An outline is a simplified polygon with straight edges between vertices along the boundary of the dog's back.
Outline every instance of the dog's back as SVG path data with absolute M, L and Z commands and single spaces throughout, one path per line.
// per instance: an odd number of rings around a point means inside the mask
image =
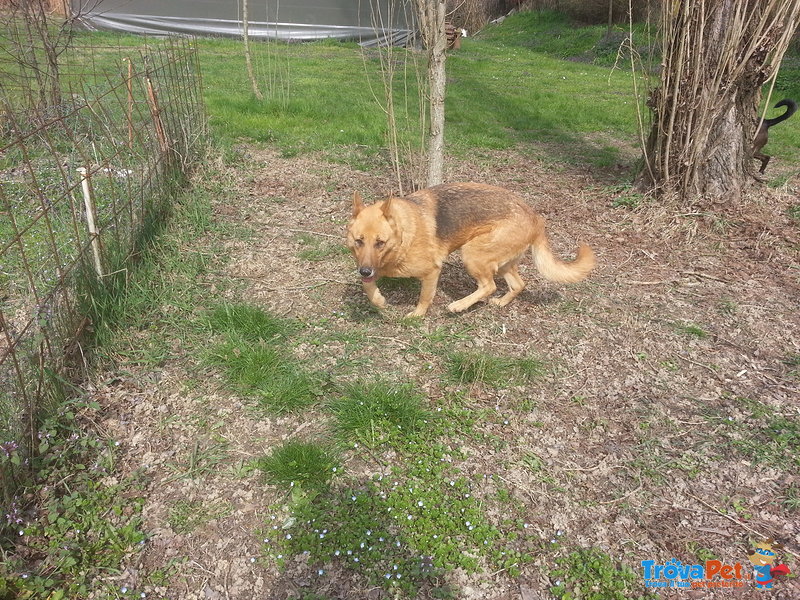
M 462 245 L 465 240 L 474 237 L 476 229 L 484 229 L 489 225 L 498 221 L 508 219 L 519 219 L 530 220 L 532 225 L 536 215 L 520 197 L 505 189 L 490 185 L 475 183 L 455 183 L 435 186 L 413 193 L 404 199 L 425 207 L 434 219 L 436 237 L 452 248 L 456 248 Z

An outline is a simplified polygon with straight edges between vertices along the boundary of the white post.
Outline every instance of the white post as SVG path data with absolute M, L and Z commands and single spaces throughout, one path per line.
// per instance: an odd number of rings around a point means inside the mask
M 89 232 L 96 271 L 99 277 L 104 277 L 100 251 L 100 246 L 99 233 L 96 226 L 94 205 L 92 197 L 88 174 L 86 168 L 81 167 L 76 170 L 81 176 L 81 183 L 86 211 L 87 227 Z

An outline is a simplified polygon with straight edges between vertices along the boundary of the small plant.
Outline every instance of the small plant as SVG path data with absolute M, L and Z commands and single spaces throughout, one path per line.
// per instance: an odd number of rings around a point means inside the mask
M 561 600 L 579 599 L 584 600 L 652 600 L 656 597 L 642 590 L 641 578 L 629 567 L 618 564 L 604 552 L 595 548 L 577 550 L 569 555 L 556 561 L 558 568 L 549 573 L 554 585 L 549 589 L 554 596 Z
M 476 352 L 453 352 L 447 358 L 447 376 L 449 380 L 458 383 L 482 383 L 495 387 L 505 387 L 529 382 L 541 376 L 544 372 L 544 367 L 542 362 L 534 358 L 518 358 L 497 356 Z
M 800 354 L 794 353 L 788 355 L 783 361 L 786 365 L 790 367 L 789 375 L 796 378 L 800 378 Z
M 792 484 L 786 491 L 785 497 L 783 500 L 783 504 L 789 512 L 796 512 L 800 511 L 800 488 Z
M 290 487 L 298 484 L 304 489 L 320 489 L 326 486 L 336 472 L 341 470 L 340 462 L 331 451 L 317 444 L 297 441 L 291 441 L 273 450 L 272 455 L 262 458 L 258 463 L 258 468 L 264 472 L 268 483 Z
M 633 192 L 628 192 L 630 193 L 623 194 L 615 198 L 612 202 L 612 207 L 617 208 L 636 209 L 643 203 L 646 197 L 642 194 Z
M 688 323 L 673 323 L 674 328 L 681 333 L 701 339 L 707 338 L 708 334 L 705 330 L 698 326 L 694 324 Z
M 781 416 L 774 416 L 761 426 L 739 424 L 735 429 L 738 434 L 731 441 L 731 445 L 739 452 L 749 457 L 756 462 L 770 465 L 788 470 L 796 469 L 800 464 L 800 424 L 796 418 Z
M 423 407 L 423 397 L 415 391 L 411 385 L 400 385 L 379 381 L 367 383 L 357 383 L 349 385 L 341 396 L 331 402 L 329 406 L 335 418 L 334 430 L 341 439 L 353 442 L 362 443 L 371 448 L 387 443 L 402 440 L 424 428 L 433 417 L 432 413 Z
M 299 258 L 313 262 L 319 262 L 338 255 L 345 255 L 349 253 L 348 248 L 341 243 L 332 243 L 323 241 L 317 236 L 305 233 L 298 235 L 298 241 L 303 247 L 298 253 Z
M 176 533 L 183 534 L 190 533 L 208 523 L 218 519 L 224 518 L 232 513 L 233 509 L 229 504 L 222 502 L 216 502 L 208 504 L 200 501 L 195 501 L 179 500 L 170 507 L 168 521 L 171 527 Z

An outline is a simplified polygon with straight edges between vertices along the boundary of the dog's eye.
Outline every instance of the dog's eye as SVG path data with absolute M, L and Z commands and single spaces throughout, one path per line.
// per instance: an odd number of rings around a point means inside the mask
M 379 249 L 384 247 L 385 245 L 385 241 L 379 240 L 378 239 L 375 243 L 375 248 Z
M 357 239 L 354 242 L 357 247 L 362 247 L 364 244 L 363 239 L 359 239 L 361 238 Z

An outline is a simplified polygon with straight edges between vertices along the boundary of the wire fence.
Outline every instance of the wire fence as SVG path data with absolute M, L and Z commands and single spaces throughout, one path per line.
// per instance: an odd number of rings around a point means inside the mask
M 176 38 L 161 40 L 137 39 L 123 47 L 120 40 L 91 46 L 71 44 L 59 52 L 57 65 L 47 60 L 47 49 L 0 39 L 4 52 L 0 54 L 0 499 L 8 492 L 23 465 L 9 457 L 29 457 L 37 451 L 39 424 L 63 389 L 85 369 L 84 347 L 92 328 L 93 294 L 125 274 L 144 228 L 164 212 L 184 175 L 206 143 L 206 120 L 200 97 L 201 83 L 197 51 L 190 39 Z

